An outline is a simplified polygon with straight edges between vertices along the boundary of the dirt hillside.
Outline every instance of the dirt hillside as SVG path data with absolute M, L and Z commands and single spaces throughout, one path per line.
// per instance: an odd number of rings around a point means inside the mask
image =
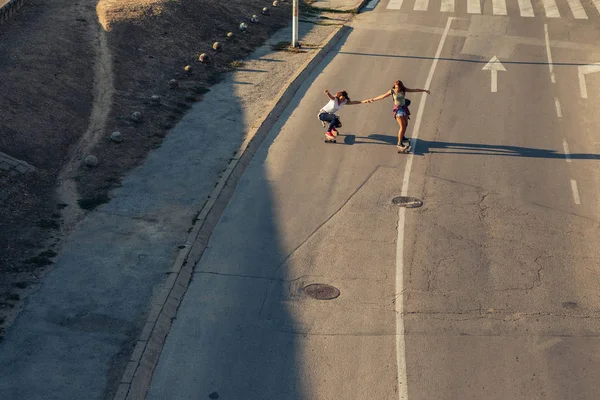
M 0 152 L 33 166 L 36 171 L 23 173 L 0 171 L 0 330 L 12 319 L 29 291 L 33 290 L 60 249 L 60 239 L 90 210 L 109 199 L 111 191 L 128 171 L 143 161 L 150 150 L 160 145 L 163 138 L 189 108 L 220 79 L 221 74 L 236 67 L 236 61 L 245 57 L 273 33 L 290 22 L 291 2 L 280 1 L 276 8 L 270 0 L 177 0 L 82 0 L 75 2 L 64 0 L 28 0 L 18 13 L 0 28 Z M 82 161 L 93 154 L 99 162 L 95 167 L 86 166 Z M 114 131 L 120 132 L 123 140 L 117 143 L 109 138 Z M 200 53 L 208 54 L 208 62 L 198 61 Z M 214 41 L 221 42 L 221 51 L 212 49 Z M 242 21 L 249 27 L 244 33 L 238 29 Z M 269 7 L 268 15 L 261 15 L 262 7 Z M 251 21 L 253 14 L 259 17 L 258 24 Z M 137 112 L 141 114 L 139 122 L 133 114 Z

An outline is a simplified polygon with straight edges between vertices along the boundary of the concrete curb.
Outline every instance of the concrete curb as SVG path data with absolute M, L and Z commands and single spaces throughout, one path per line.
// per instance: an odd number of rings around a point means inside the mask
M 6 3 L 0 7 L 0 24 L 2 24 L 6 21 L 24 4 L 25 0 L 10 0 Z
M 200 259 L 208 243 L 212 232 L 235 190 L 237 183 L 258 149 L 302 84 L 331 50 L 351 28 L 342 25 L 325 40 L 325 45 L 310 58 L 294 75 L 280 92 L 273 102 L 269 112 L 265 114 L 248 134 L 235 157 L 231 160 L 193 224 L 191 232 L 171 268 L 162 289 L 152 299 L 148 317 L 136 344 L 113 400 L 141 400 L 145 399 L 156 366 L 172 322 L 190 283 L 195 265 Z

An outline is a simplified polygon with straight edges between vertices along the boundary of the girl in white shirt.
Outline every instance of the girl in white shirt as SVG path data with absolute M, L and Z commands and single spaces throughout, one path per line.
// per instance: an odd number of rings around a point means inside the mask
M 335 113 L 344 105 L 351 105 L 367 103 L 367 100 L 357 101 L 352 101 L 350 100 L 346 91 L 339 91 L 334 96 L 327 90 L 325 90 L 325 94 L 331 99 L 319 112 L 318 118 L 325 124 L 325 122 L 330 122 L 325 136 L 327 141 L 334 141 L 338 133 L 336 129 L 342 126 L 338 116 Z

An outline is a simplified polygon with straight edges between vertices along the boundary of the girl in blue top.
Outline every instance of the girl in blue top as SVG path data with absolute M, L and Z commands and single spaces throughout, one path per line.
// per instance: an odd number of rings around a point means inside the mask
M 430 91 L 425 89 L 410 89 L 405 86 L 402 81 L 397 80 L 389 91 L 377 97 L 367 100 L 370 103 L 391 96 L 394 102 L 393 114 L 399 125 L 397 148 L 399 152 L 407 152 L 410 147 L 409 143 L 405 144 L 403 142 L 405 138 L 405 133 L 408 125 L 408 121 L 410 113 L 408 107 L 409 102 L 405 96 L 407 92 L 422 92 L 430 94 Z

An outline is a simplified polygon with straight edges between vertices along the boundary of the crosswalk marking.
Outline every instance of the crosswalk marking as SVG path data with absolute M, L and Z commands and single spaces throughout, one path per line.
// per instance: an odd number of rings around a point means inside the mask
M 579 0 L 567 0 L 572 12 L 575 19 L 588 19 L 587 15 L 583 7 L 583 6 Z
M 403 0 L 390 0 L 390 1 L 387 7 L 389 9 L 398 9 L 398 11 L 401 7 L 403 2 Z
M 507 15 L 507 11 L 506 4 L 505 0 L 493 0 L 493 14 L 496 15 Z
M 417 11 L 427 11 L 429 0 L 417 0 L 415 1 L 414 10 Z
M 555 0 L 542 0 L 545 11 L 548 18 L 560 18 L 560 14 L 556 3 Z
M 556 0 L 516 0 L 519 8 L 520 17 L 535 17 L 533 1 L 537 3 L 542 2 L 546 18 L 562 18 Z M 570 9 L 572 17 L 576 19 L 588 19 L 588 14 L 581 0 L 566 0 Z M 507 1 L 514 2 L 515 0 L 492 0 L 492 11 L 493 15 L 507 16 Z M 459 0 L 467 2 L 467 13 L 472 14 L 482 14 L 481 0 Z M 440 12 L 455 12 L 455 4 L 456 0 L 440 0 Z M 414 0 L 414 11 L 427 11 L 430 4 L 430 0 Z M 401 10 L 404 0 L 390 0 L 385 8 L 393 10 Z M 600 12 L 600 0 L 591 0 L 598 12 L 598 15 L 593 11 L 591 17 L 597 17 Z M 370 0 L 365 8 L 374 8 L 379 0 Z M 438 1 L 434 0 L 434 5 Z M 409 8 L 412 4 L 407 4 Z M 489 9 L 486 13 L 490 13 Z
M 534 17 L 533 7 L 531 1 L 532 0 L 518 0 L 519 7 L 520 11 L 520 15 L 523 17 Z
M 454 12 L 454 0 L 442 0 L 441 5 L 440 11 L 443 12 Z M 594 0 L 599 2 L 598 3 L 600 6 L 600 0 Z
M 467 12 L 470 14 L 481 14 L 481 9 L 480 0 L 468 0 L 467 7 Z

